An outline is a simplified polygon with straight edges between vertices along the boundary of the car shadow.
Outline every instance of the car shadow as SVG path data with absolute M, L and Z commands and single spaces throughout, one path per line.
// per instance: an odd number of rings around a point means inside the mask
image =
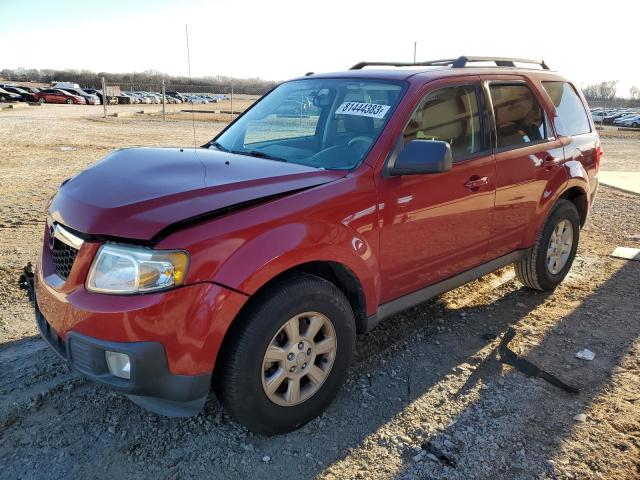
M 461 398 L 474 389 L 479 393 L 447 427 L 422 438 L 421 444 L 451 460 L 454 466 L 442 461 L 415 462 L 411 457 L 402 456 L 402 466 L 393 474 L 397 478 L 448 478 L 453 476 L 465 478 L 473 473 L 474 478 L 541 478 L 547 475 L 553 477 L 563 466 L 553 460 L 580 423 L 573 418 L 578 414 L 587 413 L 587 421 L 597 425 L 606 421 L 601 418 L 589 418 L 589 408 L 604 390 L 610 390 L 613 374 L 640 336 L 638 309 L 633 299 L 637 297 L 637 285 L 640 278 L 640 264 L 628 262 L 556 324 L 549 328 L 542 340 L 526 348 L 526 334 L 520 333 L 511 344 L 525 344 L 525 358 L 580 389 L 579 395 L 571 395 L 545 381 L 528 377 L 514 369 L 498 362 L 495 348 L 473 372 L 453 398 Z M 593 475 L 601 474 L 612 466 L 605 463 L 607 459 L 587 455 L 593 446 L 583 445 L 585 456 L 578 455 L 577 461 Z M 575 358 L 575 354 L 584 347 L 596 353 L 595 359 L 589 362 Z M 609 441 L 623 452 L 629 447 L 612 437 Z M 636 463 L 634 474 L 630 470 L 624 475 L 640 475 L 640 464 Z M 607 329 L 600 328 L 601 322 L 606 322 Z

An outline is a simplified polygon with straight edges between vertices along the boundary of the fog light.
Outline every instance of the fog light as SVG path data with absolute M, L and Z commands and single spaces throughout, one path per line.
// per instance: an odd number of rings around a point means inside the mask
M 125 354 L 116 352 L 109 351 L 105 351 L 105 356 L 108 368 L 111 374 L 117 377 L 125 379 L 130 379 L 131 368 L 129 356 Z

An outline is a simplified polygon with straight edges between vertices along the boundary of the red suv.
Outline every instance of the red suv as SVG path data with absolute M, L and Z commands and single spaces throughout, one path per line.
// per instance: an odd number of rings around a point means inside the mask
M 37 322 L 44 338 L 71 365 L 92 379 L 127 394 L 136 403 L 167 416 L 199 413 L 212 387 L 229 413 L 253 431 L 269 434 L 293 430 L 321 413 L 337 394 L 347 374 L 357 334 L 369 331 L 382 319 L 514 262 L 519 281 L 536 290 L 551 290 L 563 280 L 574 259 L 581 227 L 585 224 L 596 192 L 598 166 L 603 151 L 580 90 L 541 62 L 524 69 L 518 59 L 463 57 L 451 60 L 411 64 L 409 68 L 373 69 L 369 66 L 406 64 L 362 63 L 345 72 L 310 75 L 280 84 L 202 148 L 139 148 L 118 150 L 64 182 L 48 206 L 44 245 L 36 276 Z M 496 66 L 473 66 L 479 61 Z

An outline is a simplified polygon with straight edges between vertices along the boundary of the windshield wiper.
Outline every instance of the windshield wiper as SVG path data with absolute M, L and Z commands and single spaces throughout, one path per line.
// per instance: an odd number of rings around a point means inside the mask
M 219 150 L 225 152 L 229 152 L 229 149 L 226 148 L 216 141 L 216 142 L 211 143 L 210 146 L 213 146 Z
M 287 162 L 287 160 L 283 158 L 271 155 L 261 151 L 255 150 L 244 151 L 240 150 L 235 150 L 230 153 L 252 156 L 253 157 L 261 158 L 283 162 Z

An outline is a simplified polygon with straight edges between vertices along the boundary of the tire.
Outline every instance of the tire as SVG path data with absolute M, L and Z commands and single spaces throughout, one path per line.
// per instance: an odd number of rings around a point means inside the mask
M 75 102 L 70 98 L 66 100 L 66 103 L 69 105 L 73 104 Z
M 632 124 L 632 127 L 637 128 L 640 126 L 640 124 L 635 122 Z
M 239 318 L 219 356 L 213 389 L 229 415 L 255 433 L 270 435 L 288 432 L 298 428 L 317 416 L 332 402 L 345 380 L 355 346 L 355 322 L 351 306 L 342 292 L 329 281 L 310 275 L 297 275 L 266 288 Z M 285 404 L 295 378 L 299 378 L 299 391 L 298 403 Z M 291 343 L 285 326 L 294 322 L 300 326 L 301 338 Z M 282 348 L 282 361 L 270 362 L 265 353 L 274 346 Z M 306 330 L 320 321 L 324 322 L 320 331 L 307 343 Z M 320 349 L 323 342 L 334 346 L 333 353 L 317 354 L 306 346 Z M 285 378 L 272 393 L 267 394 L 268 382 L 284 376 Z M 303 356 L 297 349 L 303 342 L 305 351 Z M 286 373 L 296 367 L 301 369 L 294 373 Z M 311 381 L 320 377 L 323 381 Z
M 534 245 L 526 257 L 515 263 L 515 271 L 517 279 L 526 286 L 536 290 L 546 291 L 555 289 L 564 279 L 572 265 L 579 241 L 580 227 L 580 217 L 575 205 L 570 201 L 562 199 L 557 202 L 537 237 Z M 568 231 L 570 224 L 572 236 L 570 248 L 559 245 L 557 250 L 567 254 L 566 258 L 561 254 L 548 256 L 551 246 L 550 242 L 555 229 L 565 227 L 564 231 Z M 555 263 L 554 259 L 559 257 L 563 260 Z M 554 245 L 560 244 L 557 240 Z
M 42 104 L 46 103 L 46 98 L 44 97 L 40 97 L 38 100 L 39 103 Z

